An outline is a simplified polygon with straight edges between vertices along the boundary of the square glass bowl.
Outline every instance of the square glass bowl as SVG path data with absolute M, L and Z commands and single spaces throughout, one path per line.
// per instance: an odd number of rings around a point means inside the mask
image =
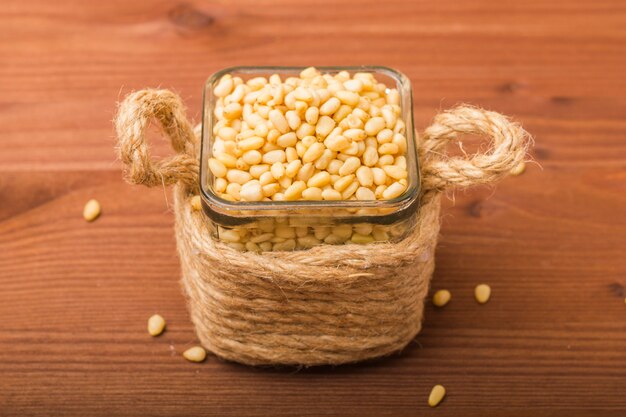
M 323 74 L 335 75 L 341 72 L 356 73 L 372 73 L 379 83 L 384 83 L 388 89 L 396 89 L 399 97 L 400 114 L 398 120 L 403 121 L 407 146 L 405 156 L 408 174 L 406 189 L 400 196 L 386 200 L 333 200 L 259 201 L 231 201 L 222 197 L 215 189 L 215 179 L 208 164 L 213 152 L 217 128 L 216 105 L 219 98 L 215 94 L 214 89 L 225 75 L 241 78 L 244 82 L 257 77 L 269 77 L 276 73 L 284 80 L 290 77 L 298 77 L 305 67 L 232 67 L 216 72 L 206 81 L 203 98 L 202 134 L 200 169 L 200 186 L 203 209 L 211 221 L 211 233 L 214 238 L 240 250 L 265 251 L 275 251 L 305 249 L 321 244 L 365 244 L 383 241 L 396 241 L 406 236 L 413 228 L 420 190 L 420 181 L 413 116 L 411 83 L 406 76 L 393 69 L 377 66 L 356 66 L 352 67 L 315 67 Z

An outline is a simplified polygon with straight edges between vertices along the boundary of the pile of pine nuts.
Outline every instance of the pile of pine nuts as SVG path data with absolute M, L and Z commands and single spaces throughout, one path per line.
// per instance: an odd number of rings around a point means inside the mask
M 212 192 L 226 200 L 251 202 L 311 200 L 389 200 L 404 194 L 408 184 L 406 127 L 401 115 L 400 92 L 377 81 L 372 73 L 362 72 L 352 75 L 345 70 L 336 74 L 322 74 L 312 66 L 302 71 L 299 77 L 290 77 L 282 80 L 279 74 L 246 80 L 226 73 L 213 88 L 215 100 L 212 155 L 207 165 L 213 176 Z M 340 244 L 345 242 L 364 243 L 389 239 L 390 227 L 367 224 L 330 227 L 320 226 L 315 230 L 306 226 L 296 227 L 270 220 L 259 233 L 251 228 L 218 228 L 219 239 L 241 250 L 290 250 L 310 247 L 322 243 Z

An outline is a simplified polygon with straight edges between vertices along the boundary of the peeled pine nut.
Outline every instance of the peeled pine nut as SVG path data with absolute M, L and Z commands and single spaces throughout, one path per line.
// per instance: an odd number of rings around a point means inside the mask
M 265 196 L 261 184 L 258 182 L 253 182 L 251 181 L 243 185 L 239 193 L 242 200 L 245 201 L 261 201 Z
M 339 175 L 344 176 L 354 173 L 360 166 L 361 165 L 361 161 L 359 158 L 355 157 L 348 157 L 342 166 L 339 171 Z
M 276 129 L 278 129 L 281 134 L 286 134 L 289 130 L 289 125 L 283 113 L 278 110 L 271 110 L 269 113 L 269 119 L 272 123 Z
M 195 346 L 188 349 L 184 352 L 183 353 L 183 357 L 187 360 L 191 362 L 197 362 L 195 363 L 203 362 L 206 358 L 206 352 L 203 347 L 197 346 Z
M 302 158 L 303 163 L 306 163 L 314 161 L 320 157 L 323 153 L 325 149 L 325 145 L 319 142 L 315 142 L 310 146 L 304 154 Z
M 202 210 L 202 206 L 201 197 L 198 195 L 196 195 L 191 198 L 190 203 L 191 206 L 194 211 L 200 211 Z
M 434 293 L 433 298 L 433 304 L 438 307 L 442 307 L 444 306 L 450 301 L 451 297 L 451 293 L 447 290 L 439 290 Z
M 486 284 L 479 284 L 479 285 L 475 287 L 475 289 L 474 293 L 476 301 L 480 303 L 480 304 L 484 304 L 489 300 L 491 293 L 491 287 Z
M 303 181 L 297 181 L 288 187 L 284 194 L 285 200 L 289 201 L 299 199 L 302 194 L 302 193 L 306 188 L 306 183 Z
M 387 200 L 392 199 L 398 197 L 403 193 L 406 188 L 407 187 L 403 185 L 398 182 L 395 182 L 392 184 L 384 190 L 382 194 L 383 198 Z
M 326 101 L 320 108 L 319 114 L 325 116 L 331 115 L 335 113 L 340 107 L 341 103 L 339 99 L 335 97 L 332 97 Z
M 361 186 L 366 187 L 370 187 L 374 184 L 374 179 L 372 171 L 369 167 L 366 166 L 362 166 L 358 168 L 356 172 L 356 176 Z
M 381 117 L 374 117 L 369 119 L 365 125 L 364 130 L 368 136 L 376 136 L 379 132 L 385 128 L 386 124 L 385 120 Z
M 341 200 L 342 196 L 340 192 L 336 190 L 332 189 L 324 189 L 322 192 L 322 198 L 325 200 L 330 200 L 334 201 Z
M 164 330 L 166 325 L 165 321 L 161 315 L 155 314 L 149 318 L 147 328 L 150 335 L 154 337 L 160 335 Z
M 85 205 L 83 211 L 83 216 L 86 221 L 91 222 L 97 219 L 101 213 L 101 207 L 98 201 L 94 199 L 90 199 Z
M 520 163 L 510 171 L 510 174 L 516 176 L 520 175 L 523 173 L 524 173 L 526 166 L 525 162 L 522 162 Z
M 359 187 L 356 191 L 356 196 L 357 200 L 375 200 L 376 198 L 374 192 L 369 188 L 363 187 Z
M 442 401 L 446 394 L 446 392 L 445 388 L 441 385 L 435 385 L 432 389 L 428 399 L 428 403 L 430 407 L 435 407 Z
M 407 178 L 407 173 L 406 169 L 402 169 L 401 167 L 394 165 L 386 165 L 382 167 L 382 168 L 386 174 L 390 177 L 394 179 L 400 179 Z

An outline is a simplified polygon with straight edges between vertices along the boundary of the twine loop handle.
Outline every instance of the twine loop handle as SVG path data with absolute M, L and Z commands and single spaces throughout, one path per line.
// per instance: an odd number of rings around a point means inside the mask
M 118 140 L 118 149 L 119 157 L 125 165 L 125 177 L 128 182 L 136 184 L 141 184 L 151 187 L 159 185 L 172 185 L 180 181 L 190 185 L 195 185 L 198 177 L 199 165 L 196 155 L 196 149 L 197 140 L 192 127 L 186 116 L 185 108 L 179 96 L 168 90 L 146 89 L 129 94 L 119 106 L 118 112 L 115 123 Z M 146 138 L 146 131 L 152 119 L 156 119 L 160 124 L 165 136 L 169 138 L 176 154 L 164 159 L 156 160 L 151 159 L 149 147 Z
M 462 105 L 437 115 L 432 125 L 426 129 L 418 149 L 422 172 L 422 187 L 424 191 L 442 192 L 451 188 L 493 183 L 502 178 L 524 160 L 530 141 L 530 136 L 521 126 L 501 114 L 467 105 Z M 199 164 L 196 151 L 197 139 L 192 127 L 186 116 L 184 106 L 179 96 L 168 90 L 146 89 L 129 94 L 120 105 L 115 123 L 119 144 L 119 156 L 126 166 L 125 175 L 128 182 L 149 186 L 170 185 L 180 182 L 196 187 L 199 170 Z M 445 147 L 460 134 L 473 134 L 490 137 L 491 149 L 485 153 L 478 153 L 470 157 L 447 157 Z M 144 132 L 153 118 L 158 121 L 177 154 L 161 160 L 152 161 Z
M 462 105 L 441 113 L 436 116 L 432 125 L 425 130 L 419 149 L 420 161 L 422 167 L 423 189 L 441 192 L 454 187 L 465 187 L 496 182 L 508 174 L 511 170 L 524 161 L 530 141 L 530 135 L 518 124 L 512 121 L 502 114 L 467 105 Z M 448 157 L 444 150 L 449 142 L 457 138 L 459 134 L 472 134 L 489 137 L 491 141 L 491 149 L 485 153 L 478 153 L 470 157 Z

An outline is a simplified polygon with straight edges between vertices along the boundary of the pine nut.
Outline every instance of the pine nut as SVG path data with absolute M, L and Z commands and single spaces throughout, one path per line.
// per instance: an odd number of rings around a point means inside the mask
M 359 187 L 359 183 L 356 181 L 354 181 L 348 185 L 342 192 L 342 200 L 347 200 L 351 198 L 355 193 Z
M 263 163 L 268 164 L 273 164 L 277 162 L 281 163 L 286 161 L 286 155 L 284 151 L 282 150 L 274 150 L 266 153 L 262 156 Z
M 322 195 L 322 191 L 320 188 L 314 187 L 309 187 L 302 192 L 302 198 L 305 200 L 321 200 L 323 199 Z
M 298 180 L 306 182 L 307 181 L 311 178 L 315 171 L 315 166 L 311 163 L 305 163 L 301 168 L 296 176 Z
M 212 172 L 214 176 L 220 178 L 225 176 L 227 172 L 227 170 L 224 164 L 218 160 L 214 158 L 210 158 L 208 162 L 210 171 Z
M 526 166 L 525 162 L 522 162 L 517 165 L 517 166 L 513 168 L 510 172 L 511 175 L 516 176 L 520 175 L 523 173 L 524 173 Z
M 303 181 L 296 181 L 291 185 L 287 188 L 284 194 L 285 198 L 285 200 L 290 201 L 295 200 L 301 197 L 302 193 L 306 188 L 306 183 Z
M 295 130 L 300 126 L 301 122 L 301 120 L 299 116 L 295 111 L 291 110 L 290 110 L 286 112 L 285 116 L 290 128 L 293 130 Z
M 395 125 L 397 120 L 397 116 L 395 112 L 391 106 L 390 105 L 386 105 L 381 108 L 382 119 L 383 118 L 385 122 L 385 127 L 388 129 L 393 129 Z
M 240 241 L 241 237 L 237 231 L 233 229 L 222 229 L 220 230 L 219 231 L 219 236 L 220 240 L 227 242 L 233 243 L 238 242 Z
M 444 306 L 450 301 L 451 297 L 451 293 L 447 290 L 439 290 L 434 293 L 433 298 L 432 300 L 434 305 L 438 307 L 442 307 Z
M 251 181 L 243 185 L 240 191 L 240 196 L 243 201 L 261 201 L 265 197 L 263 193 L 262 187 L 260 183 Z
M 350 146 L 350 142 L 345 136 L 339 135 L 332 136 L 328 136 L 324 142 L 324 145 L 329 149 L 333 151 L 338 152 L 343 150 Z
M 252 136 L 242 140 L 240 140 L 237 144 L 238 149 L 242 151 L 255 150 L 262 148 L 265 142 L 263 138 L 256 136 Z
M 428 403 L 430 407 L 435 407 L 442 401 L 446 394 L 446 392 L 445 388 L 441 385 L 435 385 L 432 389 L 428 399 Z
M 356 176 L 361 186 L 366 187 L 371 187 L 373 184 L 374 180 L 372 171 L 369 167 L 365 166 L 362 166 L 358 168 L 356 172 Z
M 341 104 L 340 100 L 339 99 L 335 97 L 330 97 L 326 102 L 322 104 L 319 110 L 319 115 L 329 116 L 333 114 L 340 108 Z
M 335 121 L 328 116 L 324 116 L 320 117 L 315 128 L 315 132 L 319 137 L 324 138 L 334 129 L 335 125 Z
M 399 149 L 398 145 L 397 145 L 393 143 L 386 143 L 381 145 L 378 149 L 378 153 L 381 155 L 393 155 L 398 153 Z
M 474 293 L 476 301 L 480 303 L 480 304 L 484 304 L 487 303 L 490 298 L 491 293 L 491 289 L 489 285 L 485 284 L 479 284 L 479 285 L 475 287 L 475 289 Z
M 306 110 L 305 115 L 305 119 L 309 124 L 314 125 L 318 122 L 319 113 L 319 109 L 316 107 L 310 107 Z
M 223 163 L 225 167 L 230 168 L 235 168 L 237 165 L 237 158 L 234 156 L 230 154 L 226 153 L 219 153 L 221 154 L 216 154 L 216 159 Z
M 288 164 L 285 169 L 285 175 L 290 178 L 292 178 L 296 176 L 302 165 L 302 162 L 298 159 L 296 159 Z
M 332 118 L 336 123 L 340 122 L 352 112 L 352 107 L 348 105 L 341 105 L 338 110 L 334 113 Z
M 226 177 L 228 181 L 232 183 L 236 183 L 242 185 L 251 180 L 253 176 L 249 173 L 245 171 L 234 169 L 230 169 L 227 173 Z
M 350 240 L 352 243 L 361 244 L 366 244 L 374 242 L 374 238 L 370 235 L 363 235 L 356 233 L 354 233 L 351 238 Z
M 190 203 L 191 206 L 194 211 L 200 211 L 202 210 L 202 206 L 201 197 L 198 195 L 196 195 L 191 198 Z
M 307 136 L 311 136 L 315 134 L 316 128 L 316 127 L 307 123 L 302 123 L 299 127 L 296 132 L 297 138 L 302 139 Z
M 382 167 L 382 168 L 386 174 L 387 175 L 392 178 L 397 179 L 404 179 L 408 177 L 408 175 L 407 170 L 395 165 L 386 165 Z
M 197 362 L 195 363 L 203 362 L 206 358 L 206 352 L 203 348 L 199 346 L 195 346 L 195 347 L 190 348 L 183 352 L 183 357 L 187 360 L 191 362 Z
M 263 195 L 266 197 L 271 197 L 275 195 L 281 188 L 280 184 L 276 183 L 270 183 L 272 184 L 263 185 L 262 187 Z
M 217 178 L 215 181 L 214 186 L 214 190 L 218 193 L 222 193 L 225 191 L 228 184 L 228 183 L 225 178 Z
M 302 160 L 305 163 L 312 162 L 319 158 L 323 153 L 325 149 L 325 145 L 319 142 L 315 142 L 315 143 L 311 145 L 303 155 Z
M 383 169 L 376 167 L 371 168 L 371 169 L 373 176 L 373 181 L 376 186 L 386 184 L 387 179 L 387 175 Z
M 356 106 L 359 102 L 359 98 L 360 98 L 358 94 L 352 91 L 340 90 L 335 93 L 335 97 L 339 99 L 342 103 L 351 106 Z
M 295 98 L 298 100 L 306 102 L 312 102 L 313 100 L 313 96 L 310 90 L 306 88 L 302 87 L 298 87 L 294 90 Z
M 242 114 L 242 106 L 238 103 L 231 103 L 227 105 L 226 105 L 223 110 L 223 115 L 226 119 L 231 120 L 232 120 L 238 117 Z
M 226 194 L 228 195 L 235 200 L 239 200 L 240 198 L 239 191 L 240 193 L 241 188 L 241 184 L 237 183 L 229 183 L 226 189 Z
M 394 161 L 394 159 L 393 155 L 383 155 L 381 156 L 380 156 L 378 161 L 377 164 L 379 167 L 383 167 L 388 165 L 392 165 Z
M 359 200 L 375 200 L 376 198 L 374 193 L 370 188 L 364 187 L 359 187 L 356 191 L 356 198 Z
M 271 166 L 271 170 L 270 171 L 273 177 L 277 180 L 278 180 L 283 177 L 285 173 L 285 169 L 284 165 L 280 162 L 276 162 Z
M 344 136 L 349 139 L 355 141 L 360 141 L 364 140 L 367 136 L 366 132 L 362 129 L 349 129 L 343 132 L 343 136 Z
M 344 176 L 351 174 L 357 170 L 361 165 L 361 161 L 359 158 L 355 157 L 348 157 L 342 166 L 339 171 L 339 175 Z
M 242 156 L 243 161 L 247 164 L 250 165 L 255 165 L 259 164 L 262 160 L 262 156 L 260 152 L 256 150 L 249 150 L 251 151 L 246 151 Z
M 346 176 L 342 177 L 333 184 L 333 188 L 338 191 L 342 192 L 354 181 L 355 175 L 351 174 Z
M 394 182 L 382 192 L 383 199 L 387 200 L 392 199 L 398 197 L 405 191 L 406 187 L 406 186 L 401 184 L 398 182 Z
M 226 97 L 232 91 L 233 87 L 233 79 L 228 75 L 223 76 L 220 81 L 213 89 L 213 94 L 218 97 Z
M 85 205 L 83 211 L 83 216 L 86 221 L 91 222 L 95 220 L 100 216 L 101 212 L 101 207 L 98 201 L 94 199 L 90 199 Z
M 322 198 L 325 200 L 330 200 L 334 201 L 341 200 L 342 196 L 340 192 L 336 190 L 332 189 L 324 189 L 322 192 Z
M 373 117 L 367 121 L 364 128 L 365 132 L 368 136 L 376 136 L 380 131 L 384 129 L 386 125 L 385 120 L 381 117 Z
M 349 91 L 358 93 L 358 92 L 362 91 L 363 87 L 363 82 L 357 79 L 353 79 L 351 80 L 345 81 L 343 84 L 344 88 Z
M 315 174 L 308 180 L 307 185 L 309 187 L 316 187 L 321 188 L 325 186 L 326 185 L 330 184 L 330 175 L 329 173 L 325 171 L 321 171 L 321 172 Z
M 277 130 L 283 134 L 287 133 L 289 130 L 289 126 L 287 121 L 283 113 L 278 110 L 271 110 L 269 113 L 269 119 Z
M 273 244 L 273 251 L 293 251 L 296 247 L 296 243 L 295 239 L 289 239 L 283 242 Z
M 293 146 L 297 143 L 298 138 L 294 132 L 289 132 L 284 134 L 277 138 L 276 143 L 277 145 L 282 147 L 285 148 Z
M 220 129 L 219 128 L 218 135 L 222 140 L 227 141 L 234 141 L 236 137 L 237 133 L 237 131 L 231 127 L 224 127 Z
M 312 78 L 319 75 L 319 74 L 318 70 L 314 67 L 308 67 L 301 72 L 300 75 L 301 78 Z
M 163 317 L 157 314 L 155 314 L 149 318 L 147 328 L 148 332 L 151 336 L 155 337 L 163 333 L 164 329 L 165 329 L 166 323 Z

